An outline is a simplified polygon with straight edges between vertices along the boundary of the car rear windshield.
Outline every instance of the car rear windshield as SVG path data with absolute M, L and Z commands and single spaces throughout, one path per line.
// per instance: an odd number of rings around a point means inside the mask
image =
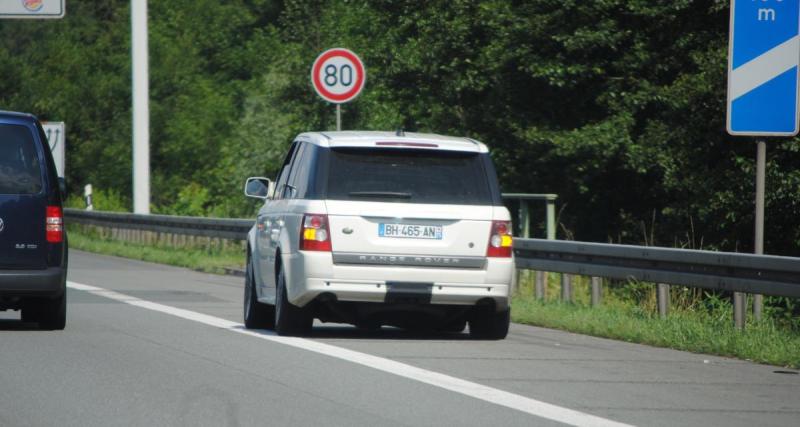
M 34 141 L 31 132 L 27 127 L 16 125 L 0 124 L 0 194 L 38 194 L 42 188 L 41 168 Z
M 442 204 L 492 205 L 492 198 L 486 173 L 479 153 L 433 150 L 341 148 L 331 150 L 327 188 L 328 199 L 411 203 Z

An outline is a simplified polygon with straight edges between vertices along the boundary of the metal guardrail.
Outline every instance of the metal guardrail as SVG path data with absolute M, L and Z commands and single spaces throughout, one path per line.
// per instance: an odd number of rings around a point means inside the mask
M 236 219 L 195 217 L 160 215 L 144 215 L 128 213 L 89 211 L 74 209 L 63 209 L 67 224 L 71 222 L 88 225 L 111 228 L 147 231 L 163 233 L 218 238 L 234 240 L 246 240 L 247 233 L 254 223 L 254 219 Z
M 708 289 L 800 298 L 800 258 L 695 250 L 535 239 L 515 239 L 514 246 L 517 268 L 617 279 L 634 279 L 648 282 L 697 287 Z
M 517 268 L 617 279 L 635 279 L 648 282 L 696 287 L 708 289 L 800 298 L 800 258 L 680 249 L 566 241 L 516 238 L 514 244 Z M 208 218 L 87 211 L 75 209 L 64 209 L 67 222 L 119 229 L 127 229 L 237 240 L 244 240 L 253 223 L 251 219 Z

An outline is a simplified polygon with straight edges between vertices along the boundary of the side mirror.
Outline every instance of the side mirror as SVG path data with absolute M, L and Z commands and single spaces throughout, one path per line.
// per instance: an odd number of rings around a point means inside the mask
M 251 177 L 246 180 L 244 188 L 244 194 L 248 197 L 250 197 L 264 200 L 268 198 L 272 186 L 272 182 L 269 179 L 261 177 Z
M 62 199 L 66 199 L 66 193 L 67 189 L 66 182 L 65 178 L 61 177 L 58 177 L 58 184 Z

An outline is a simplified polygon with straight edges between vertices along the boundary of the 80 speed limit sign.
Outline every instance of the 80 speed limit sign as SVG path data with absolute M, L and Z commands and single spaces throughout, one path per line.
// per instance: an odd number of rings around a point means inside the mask
M 342 48 L 334 48 L 326 51 L 319 55 L 312 66 L 311 75 L 312 84 L 317 93 L 324 99 L 330 102 L 338 104 L 345 103 L 355 98 L 363 89 L 366 77 L 364 65 L 358 56 L 350 50 Z

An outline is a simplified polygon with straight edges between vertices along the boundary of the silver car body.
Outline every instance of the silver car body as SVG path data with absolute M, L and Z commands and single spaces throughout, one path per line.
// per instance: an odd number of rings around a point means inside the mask
M 515 269 L 513 256 L 501 258 L 486 257 L 493 221 L 511 221 L 509 211 L 502 206 L 401 203 L 393 201 L 308 199 L 291 197 L 296 189 L 283 183 L 293 181 L 279 176 L 274 192 L 259 210 L 256 222 L 248 236 L 258 302 L 272 305 L 276 303 L 276 268 L 282 268 L 285 274 L 288 301 L 302 308 L 324 293 L 333 294 L 338 301 L 381 303 L 385 301 L 388 283 L 429 283 L 432 289 L 430 304 L 471 305 L 487 298 L 493 300 L 497 310 L 506 310 Z M 356 147 L 369 148 L 382 141 L 401 141 L 416 149 L 427 147 L 438 150 L 488 153 L 487 146 L 471 139 L 424 134 L 406 134 L 401 138 L 389 132 L 328 132 L 300 134 L 294 144 L 311 144 L 324 148 Z M 323 214 L 328 216 L 332 251 L 300 251 L 301 225 L 305 214 Z M 441 226 L 441 239 L 389 238 L 379 236 L 377 231 L 381 224 L 408 224 Z M 303 171 L 283 171 L 288 177 Z

